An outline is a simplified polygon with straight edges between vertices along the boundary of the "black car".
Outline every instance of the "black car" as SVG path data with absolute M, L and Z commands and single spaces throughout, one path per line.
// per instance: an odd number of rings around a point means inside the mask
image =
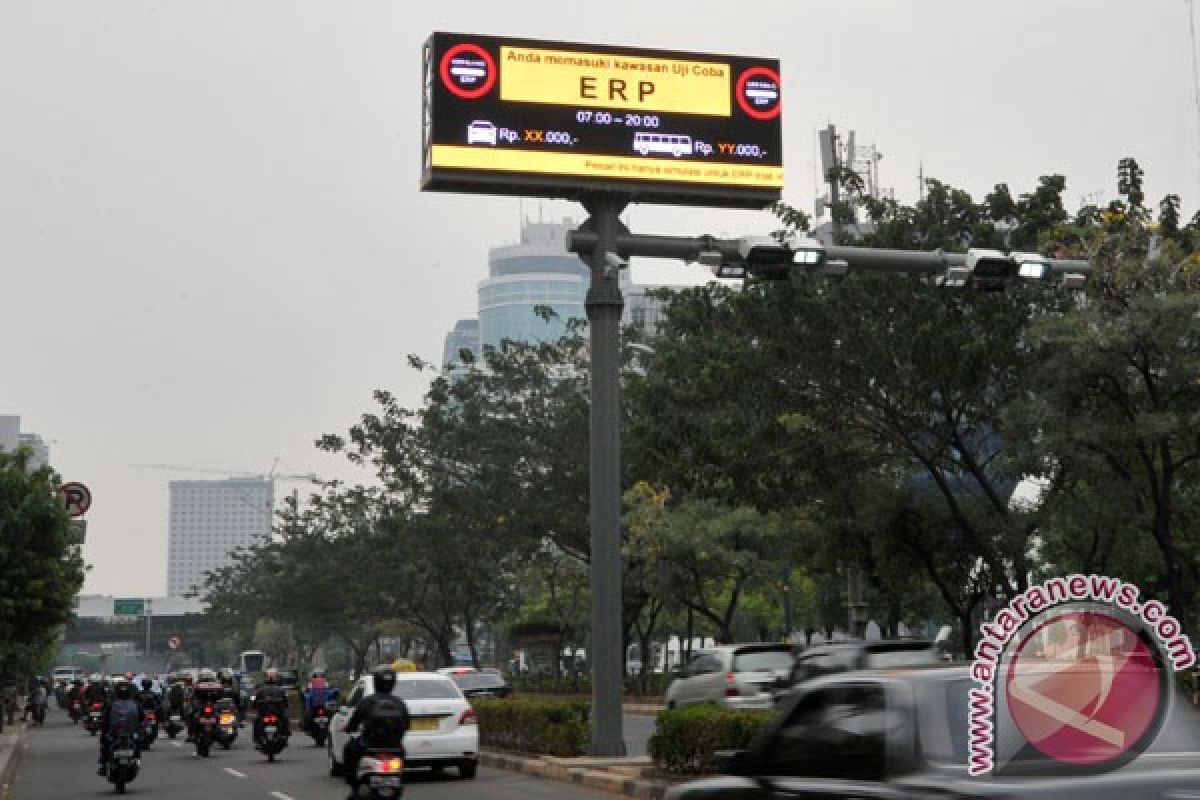
M 1097 776 L 968 776 L 968 691 L 973 684 L 966 666 L 849 672 L 813 679 L 794 691 L 752 750 L 724 754 L 727 774 L 676 786 L 667 792 L 664 800 L 867 800 L 966 800 L 970 798 L 1049 800 L 1139 800 L 1200 797 L 1200 753 L 1196 752 L 1195 721 L 1179 708 L 1152 748 L 1121 770 Z
M 483 672 L 471 672 L 460 674 L 456 673 L 449 675 L 468 700 L 483 698 L 507 698 L 512 696 L 513 691 L 511 686 L 498 674 Z
M 819 676 L 857 670 L 934 665 L 940 663 L 938 653 L 933 642 L 922 640 L 891 640 L 875 641 L 852 640 L 811 646 L 798 654 L 791 670 L 790 682 L 793 686 Z

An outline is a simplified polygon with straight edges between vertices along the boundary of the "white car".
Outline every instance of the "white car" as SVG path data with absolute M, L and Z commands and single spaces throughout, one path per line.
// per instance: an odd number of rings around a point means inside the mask
M 491 122 L 487 120 L 475 120 L 468 125 L 467 132 L 467 144 L 482 144 L 497 145 L 498 130 L 496 126 Z
M 457 767 L 460 776 L 467 779 L 476 777 L 479 757 L 479 736 L 476 714 L 456 684 L 447 676 L 435 673 L 407 672 L 398 674 L 393 694 L 404 700 L 411 718 L 410 728 L 404 738 L 405 768 L 429 767 L 439 770 L 447 766 Z M 368 674 L 358 679 L 345 705 L 340 708 L 331 721 L 327 748 L 330 775 L 341 775 L 344 747 L 348 739 L 345 728 L 357 702 L 374 693 L 373 676 Z

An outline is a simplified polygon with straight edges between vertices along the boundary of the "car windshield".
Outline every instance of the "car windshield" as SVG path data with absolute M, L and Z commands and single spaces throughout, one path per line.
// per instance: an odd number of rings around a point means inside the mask
M 795 661 L 790 649 L 770 649 L 764 650 L 743 651 L 736 654 L 733 661 L 733 672 L 770 671 L 789 671 Z
M 891 648 L 868 651 L 866 667 L 871 668 L 881 668 L 915 666 L 938 663 L 936 651 L 928 646 L 917 646 L 910 648 Z
M 498 687 L 506 685 L 501 677 L 494 675 L 479 673 L 468 673 L 466 674 L 459 674 L 452 676 L 455 683 L 462 689 L 473 689 L 489 687 Z
M 451 682 L 438 680 L 398 680 L 393 693 L 404 700 L 419 699 L 458 699 L 461 695 Z

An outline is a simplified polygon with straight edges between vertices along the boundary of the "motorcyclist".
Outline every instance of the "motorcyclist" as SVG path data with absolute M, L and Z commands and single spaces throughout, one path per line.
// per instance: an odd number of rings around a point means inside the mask
M 191 714 L 189 720 L 189 730 L 188 741 L 193 741 L 197 731 L 198 715 L 206 705 L 215 705 L 221 696 L 222 690 L 221 684 L 217 681 L 215 673 L 211 669 L 200 670 L 192 693 Z
M 67 691 L 67 704 L 68 710 L 74 707 L 74 704 L 77 700 L 82 706 L 83 698 L 83 682 L 78 679 L 74 679 L 71 683 Z
M 167 710 L 169 714 L 178 714 L 182 717 L 184 712 L 185 692 L 185 686 L 182 680 L 177 679 L 172 681 L 166 693 L 165 704 Z
M 27 699 L 27 703 L 23 713 L 23 720 L 28 718 L 29 712 L 34 712 L 35 720 L 37 716 L 36 708 L 40 706 L 44 717 L 45 708 L 48 702 L 48 692 L 45 683 L 41 677 L 37 677 Z
M 134 745 L 135 759 L 139 753 L 137 733 L 140 729 L 143 717 L 142 710 L 134 698 L 132 686 L 127 681 L 121 681 L 114 688 L 114 699 L 106 706 L 101 720 L 100 733 L 100 753 L 98 774 L 102 776 L 106 774 L 113 744 L 121 737 L 127 735 L 131 737 Z
M 137 694 L 137 699 L 143 711 L 154 711 L 156 715 L 160 715 L 162 705 L 160 697 L 153 689 L 153 682 L 149 677 L 141 679 L 141 687 Z
M 222 687 L 221 699 L 230 699 L 233 703 L 236 709 L 239 726 L 241 725 L 244 715 L 244 710 L 242 704 L 242 700 L 240 691 L 234 680 L 232 671 L 227 669 L 222 669 L 219 674 L 219 681 Z
M 288 712 L 288 705 L 286 691 L 281 687 L 279 670 L 273 667 L 266 670 L 264 677 L 264 684 L 255 691 L 254 704 L 256 715 L 253 731 L 256 741 L 262 733 L 264 715 L 271 713 L 278 717 L 278 732 L 285 737 L 290 735 Z
M 386 750 L 404 757 L 403 738 L 410 725 L 410 715 L 403 699 L 393 694 L 396 681 L 396 672 L 389 666 L 382 666 L 372 672 L 374 693 L 359 701 L 345 728 L 346 734 L 353 734 L 362 725 L 363 731 L 362 736 L 351 738 L 346 742 L 343 753 L 344 774 L 350 787 L 350 799 L 355 798 L 357 765 L 363 754 L 369 750 Z
M 108 697 L 104 682 L 102 676 L 98 674 L 93 674 L 90 678 L 83 691 L 83 697 L 85 702 L 89 707 L 94 703 L 99 703 L 103 704 L 107 703 Z
M 303 693 L 305 706 L 304 711 L 304 724 L 305 730 L 309 728 L 317 711 L 322 708 L 327 700 L 331 699 L 332 694 L 323 670 L 314 670 L 311 674 L 311 678 Z

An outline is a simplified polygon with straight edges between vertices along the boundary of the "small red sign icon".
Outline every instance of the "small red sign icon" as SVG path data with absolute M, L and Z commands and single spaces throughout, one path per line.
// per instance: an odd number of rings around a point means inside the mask
M 464 99 L 477 99 L 487 94 L 495 84 L 497 79 L 497 71 L 494 59 L 486 49 L 473 43 L 459 43 L 449 48 L 441 59 L 439 72 L 444 86 L 453 94 Z
M 781 80 L 776 71 L 764 66 L 755 66 L 744 71 L 737 81 L 735 94 L 738 104 L 745 113 L 754 119 L 762 121 L 772 120 L 781 113 Z
M 92 496 L 90 491 L 84 484 L 77 482 L 70 482 L 60 487 L 60 491 L 63 497 L 64 507 L 69 517 L 79 517 L 86 513 L 92 504 Z

